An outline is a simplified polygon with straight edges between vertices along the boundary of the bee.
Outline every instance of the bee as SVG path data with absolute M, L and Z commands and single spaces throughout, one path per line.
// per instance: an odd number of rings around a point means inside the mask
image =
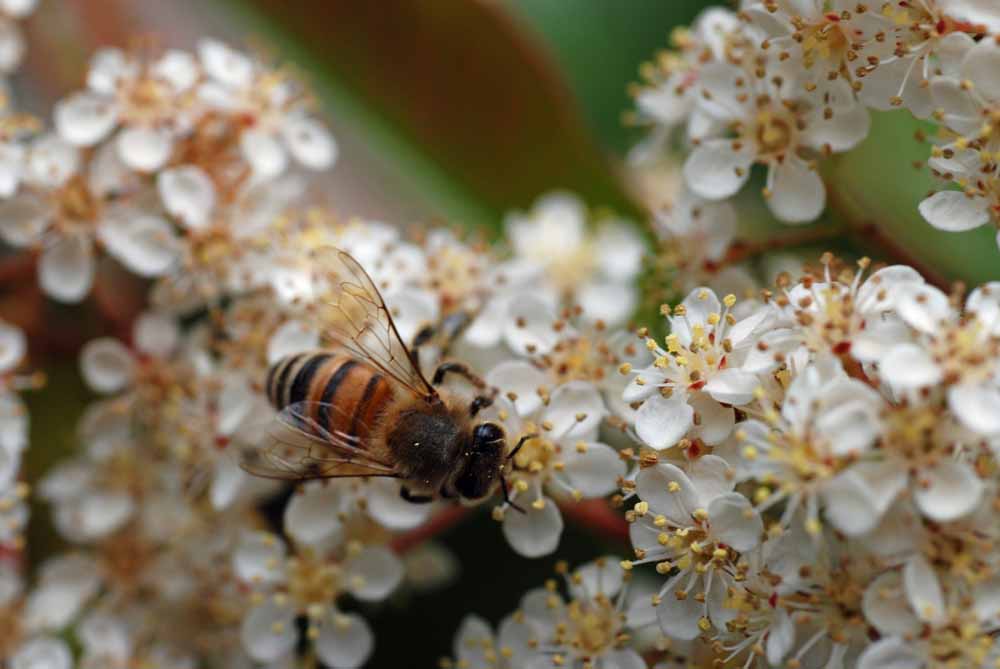
M 296 481 L 345 477 L 395 477 L 404 482 L 400 495 L 413 502 L 426 502 L 438 498 L 453 498 L 473 503 L 491 497 L 499 484 L 509 502 L 503 470 L 507 448 L 506 432 L 496 422 L 475 420 L 480 411 L 492 404 L 494 392 L 463 363 L 451 361 L 438 365 L 429 383 L 420 369 L 416 349 L 410 350 L 399 335 L 389 310 L 371 278 L 352 256 L 333 247 L 320 250 L 315 260 L 323 269 L 333 296 L 320 308 L 318 323 L 337 348 L 296 354 L 277 361 L 269 370 L 265 384 L 267 396 L 279 413 L 259 445 L 242 450 L 241 467 L 257 476 Z M 471 401 L 440 387 L 448 373 L 465 377 L 478 392 Z M 429 339 L 425 331 L 418 338 Z

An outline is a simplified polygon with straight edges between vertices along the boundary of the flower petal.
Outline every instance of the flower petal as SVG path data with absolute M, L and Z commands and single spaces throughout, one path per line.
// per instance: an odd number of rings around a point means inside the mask
M 39 266 L 39 282 L 44 292 L 55 299 L 67 303 L 80 302 L 90 291 L 94 280 L 95 266 L 93 246 L 90 238 L 82 234 L 73 234 L 58 240 L 43 251 Z
M 362 666 L 370 656 L 374 648 L 374 636 L 368 624 L 362 616 L 353 613 L 347 614 L 334 613 L 332 622 L 322 626 L 315 642 L 316 654 L 322 662 L 333 669 L 355 669 Z
M 525 506 L 525 514 L 509 508 L 504 515 L 503 524 L 503 533 L 513 550 L 524 557 L 535 558 L 551 554 L 558 546 L 564 523 L 558 508 L 552 500 L 541 496 L 542 508 L 538 509 L 531 505 Z
M 336 487 L 318 482 L 311 482 L 301 488 L 299 492 L 293 495 L 284 512 L 284 527 L 289 536 L 297 541 L 307 544 L 315 544 L 325 540 L 340 532 L 342 524 L 336 512 L 340 501 L 340 492 Z
M 210 178 L 201 168 L 194 166 L 182 166 L 161 172 L 157 179 L 157 187 L 166 210 L 186 227 L 194 229 L 200 229 L 207 225 L 216 201 L 215 188 Z
M 749 403 L 753 398 L 753 393 L 760 384 L 759 378 L 754 374 L 739 369 L 731 368 L 717 372 L 711 377 L 703 388 L 704 392 L 708 394 L 717 401 L 738 406 Z
M 895 388 L 904 389 L 910 389 L 930 386 L 937 383 L 942 379 L 943 373 L 929 353 L 916 344 L 905 343 L 894 347 L 883 357 L 879 365 L 882 377 Z
M 960 384 L 948 389 L 948 406 L 959 420 L 968 428 L 984 436 L 991 436 L 1000 435 L 1000 389 L 990 385 L 970 384 Z
M 597 442 L 581 442 L 576 445 L 564 448 L 563 458 L 564 466 L 563 470 L 573 488 L 582 494 L 584 498 L 604 497 L 618 489 L 618 479 L 625 475 L 625 464 L 614 449 L 605 444 Z
M 152 172 L 163 166 L 171 155 L 174 140 L 168 131 L 141 127 L 127 127 L 120 132 L 117 139 L 117 147 L 120 159 L 128 166 L 137 171 L 144 172 Z
M 385 547 L 374 546 L 364 548 L 361 552 L 351 558 L 346 567 L 346 572 L 351 593 L 361 601 L 373 602 L 383 600 L 389 596 L 402 580 L 404 572 L 403 564 L 393 552 Z
M 117 123 L 117 115 L 115 106 L 110 99 L 86 92 L 76 94 L 57 103 L 53 111 L 54 124 L 61 137 L 70 143 L 79 146 L 91 146 L 108 136 Z
M 728 198 L 740 190 L 749 177 L 750 169 L 755 157 L 748 143 L 744 143 L 739 150 L 734 149 L 733 140 L 706 140 L 692 152 L 684 164 L 683 173 L 688 187 L 696 194 L 707 199 L 716 200 Z
M 925 516 L 941 522 L 951 521 L 971 513 L 979 502 L 986 486 L 969 465 L 949 460 L 921 470 L 913 493 L 915 502 Z
M 241 629 L 241 638 L 244 649 L 251 658 L 259 662 L 272 662 L 284 656 L 293 649 L 298 639 L 298 630 L 295 624 L 295 610 L 289 606 L 280 606 L 271 598 L 250 611 L 243 621 Z
M 432 504 L 416 504 L 403 499 L 400 493 L 401 483 L 395 479 L 385 478 L 374 478 L 368 481 L 366 498 L 368 514 L 377 522 L 388 529 L 399 530 L 411 529 L 418 526 L 428 518 L 436 506 Z
M 309 169 L 318 170 L 324 170 L 332 167 L 337 158 L 338 152 L 337 144 L 327 128 L 320 122 L 311 118 L 306 117 L 294 119 L 284 124 L 281 128 L 284 140 L 292 154 L 298 162 Z
M 109 338 L 101 338 L 88 342 L 83 348 L 80 355 L 80 364 L 81 372 L 85 380 L 95 391 L 107 394 L 117 392 L 123 388 L 130 382 L 134 369 L 134 360 L 131 352 L 117 339 Z
M 935 625 L 945 622 L 949 616 L 945 604 L 944 597 L 938 577 L 931 566 L 922 555 L 916 555 L 909 559 L 903 569 L 903 578 L 904 588 L 912 610 L 922 621 Z
M 675 445 L 688 431 L 693 425 L 694 409 L 681 397 L 664 398 L 657 394 L 644 401 L 636 413 L 635 425 L 637 436 L 647 445 L 654 449 L 661 450 Z
M 687 527 L 693 523 L 692 514 L 700 506 L 698 492 L 691 480 L 680 468 L 670 464 L 661 464 L 656 466 L 642 469 L 636 478 L 636 488 L 639 497 L 649 504 L 652 513 L 664 516 L 678 527 Z
M 989 210 L 989 202 L 983 197 L 967 195 L 963 192 L 951 190 L 938 192 L 922 201 L 919 205 L 918 210 L 927 222 L 936 228 L 951 232 L 960 232 L 976 228 L 989 222 L 990 218 Z
M 787 159 L 784 163 L 771 167 L 771 191 L 767 201 L 768 208 L 780 220 L 787 223 L 806 223 L 814 220 L 822 213 L 826 200 L 825 186 L 816 171 L 800 160 Z
M 758 544 L 763 533 L 763 521 L 748 499 L 739 493 L 731 492 L 718 496 L 709 503 L 708 510 L 711 533 L 716 539 L 740 552 L 750 550 Z
M 115 217 L 104 221 L 98 230 L 99 238 L 109 252 L 132 272 L 143 277 L 155 277 L 164 274 L 176 261 L 179 254 L 179 242 L 171 225 L 158 216 L 142 215 L 126 217 Z

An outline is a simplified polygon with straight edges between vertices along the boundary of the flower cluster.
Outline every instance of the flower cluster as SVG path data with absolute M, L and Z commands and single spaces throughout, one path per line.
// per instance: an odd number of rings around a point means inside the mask
M 908 265 L 823 257 L 808 264 L 741 240 L 742 211 L 731 200 L 759 169 L 768 210 L 786 224 L 814 221 L 826 207 L 821 162 L 864 141 L 871 111 L 899 107 L 942 125 L 929 164 L 936 175 L 963 188 L 931 194 L 918 208 L 937 227 L 957 230 L 1000 221 L 999 146 L 1000 10 L 973 0 L 743 0 L 738 10 L 708 9 L 644 73 L 636 119 L 654 128 L 628 168 L 650 210 L 648 237 L 635 225 L 558 190 L 507 216 L 500 241 L 490 244 L 441 226 L 412 232 L 388 223 L 336 216 L 315 194 L 316 179 L 337 161 L 337 145 L 321 121 L 309 90 L 282 66 L 210 39 L 189 50 L 102 48 L 86 68 L 85 87 L 55 104 L 52 128 L 9 110 L 0 124 L 0 240 L 29 257 L 42 293 L 60 302 L 108 301 L 104 281 L 129 282 L 142 303 L 82 344 L 74 364 L 93 397 L 76 426 L 73 448 L 29 485 L 20 464 L 28 442 L 28 416 L 20 392 L 42 385 L 23 330 L 0 320 L 0 665 L 14 669 L 364 666 L 381 642 L 377 619 L 386 602 L 451 581 L 456 558 L 426 538 L 484 507 L 514 554 L 535 559 L 558 552 L 567 517 L 602 523 L 623 549 L 571 570 L 567 562 L 496 625 L 467 615 L 444 666 L 471 669 L 742 667 L 948 669 L 1000 664 L 1000 281 L 946 292 Z M 465 438 L 441 483 L 380 460 L 405 441 L 388 423 L 416 425 L 419 410 L 394 410 L 406 392 L 425 407 L 445 407 Z M 0 0 L 0 71 L 11 71 L 24 49 L 13 20 L 31 11 L 33 1 Z M 60 548 L 42 557 L 25 551 L 25 524 L 37 499 Z M 648 160 L 679 143 L 687 151 L 683 166 Z M 430 440 L 443 439 L 447 426 L 426 428 Z M 661 319 L 640 310 L 655 298 Z
M 716 203 L 732 197 L 747 183 L 756 164 L 766 169 L 762 194 L 775 218 L 791 224 L 813 221 L 823 212 L 827 193 L 820 175 L 823 159 L 856 147 L 869 133 L 869 110 L 908 109 L 915 117 L 939 123 L 942 139 L 934 145 L 929 165 L 935 175 L 961 189 L 937 192 L 919 205 L 920 214 L 938 229 L 957 231 L 1000 222 L 997 212 L 1000 201 L 994 145 L 999 94 L 994 91 L 1000 50 L 992 33 L 1000 21 L 1000 10 L 988 3 L 959 0 L 893 0 L 868 4 L 847 0 L 787 2 L 741 0 L 738 12 L 717 8 L 706 10 L 689 29 L 675 32 L 671 49 L 643 69 L 644 82 L 635 88 L 635 122 L 652 127 L 649 138 L 633 155 L 642 162 L 662 154 L 664 145 L 678 135 L 689 151 L 682 170 L 686 186 L 697 196 Z

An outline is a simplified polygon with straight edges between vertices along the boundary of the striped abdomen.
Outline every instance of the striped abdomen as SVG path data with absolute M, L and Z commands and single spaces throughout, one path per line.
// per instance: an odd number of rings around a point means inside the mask
M 274 407 L 280 409 L 298 402 L 310 402 L 308 415 L 326 430 L 365 438 L 378 415 L 392 397 L 392 387 L 381 374 L 367 365 L 347 355 L 322 352 L 309 352 L 285 357 L 274 364 L 269 371 L 266 383 L 267 396 Z

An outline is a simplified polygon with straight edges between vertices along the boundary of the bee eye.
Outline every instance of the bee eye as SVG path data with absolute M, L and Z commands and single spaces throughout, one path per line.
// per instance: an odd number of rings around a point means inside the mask
M 473 434 L 473 443 L 486 443 L 500 441 L 504 439 L 504 432 L 499 426 L 493 423 L 484 423 L 475 427 Z

